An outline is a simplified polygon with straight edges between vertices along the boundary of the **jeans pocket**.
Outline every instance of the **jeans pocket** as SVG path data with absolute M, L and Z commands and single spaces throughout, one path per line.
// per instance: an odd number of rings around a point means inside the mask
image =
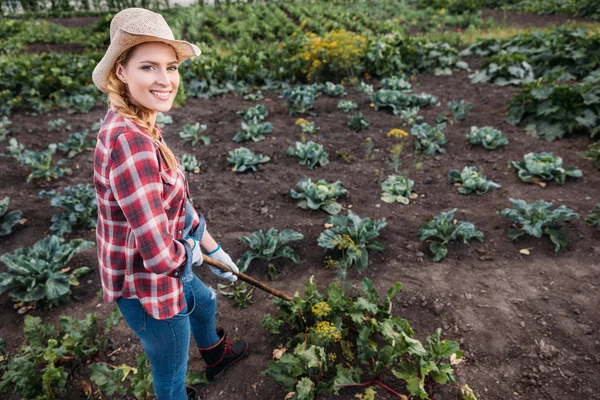
M 168 319 L 168 320 L 173 321 L 183 319 L 189 316 L 194 310 L 196 306 L 195 297 L 194 291 L 191 288 L 189 283 L 184 281 L 184 293 L 186 304 L 181 311 Z
M 138 299 L 128 299 L 120 297 L 116 302 L 119 309 L 124 319 L 131 330 L 135 333 L 142 332 L 146 330 L 147 323 L 146 321 L 147 313 L 146 313 Z

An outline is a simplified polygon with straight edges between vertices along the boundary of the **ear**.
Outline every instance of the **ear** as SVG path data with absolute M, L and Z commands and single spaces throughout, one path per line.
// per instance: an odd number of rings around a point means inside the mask
M 125 72 L 126 72 L 124 67 L 119 63 L 118 63 L 116 67 L 115 73 L 118 79 L 122 81 L 124 83 L 126 83 Z

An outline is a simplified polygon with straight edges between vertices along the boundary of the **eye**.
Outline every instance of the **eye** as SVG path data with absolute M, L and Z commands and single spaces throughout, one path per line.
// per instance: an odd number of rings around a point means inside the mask
M 153 68 L 152 66 L 148 65 L 144 66 L 143 65 L 142 69 L 148 71 L 149 69 L 147 68 Z
M 178 67 L 176 66 L 172 66 L 168 68 L 171 69 L 171 67 L 173 71 L 177 71 L 178 69 Z

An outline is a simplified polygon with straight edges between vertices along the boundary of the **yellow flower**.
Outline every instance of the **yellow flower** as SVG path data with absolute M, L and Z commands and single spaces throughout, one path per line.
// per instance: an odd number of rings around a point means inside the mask
M 303 126 L 308 124 L 310 123 L 306 120 L 302 118 L 300 118 L 296 120 L 295 125 Z
M 334 353 L 329 353 L 328 356 L 331 361 L 335 361 L 337 357 L 338 356 Z
M 338 249 L 340 250 L 342 249 L 346 249 L 350 247 L 355 246 L 355 242 L 353 240 L 349 235 L 345 234 L 344 234 L 340 236 L 338 234 L 334 240 L 334 244 L 336 244 Z
M 392 137 L 396 138 L 401 139 L 408 136 L 409 134 L 405 131 L 400 129 L 396 129 L 396 128 L 391 130 L 387 133 L 387 137 Z
M 340 331 L 330 322 L 326 321 L 323 321 L 316 324 L 314 328 L 315 332 L 320 339 L 325 340 L 332 340 L 338 342 L 342 339 L 342 335 Z
M 336 263 L 330 256 L 326 256 L 325 258 L 324 267 L 328 269 L 329 268 L 334 268 L 336 265 Z
M 332 310 L 328 303 L 324 302 L 320 302 L 316 304 L 311 308 L 311 309 L 314 315 L 319 318 L 326 317 L 331 310 Z

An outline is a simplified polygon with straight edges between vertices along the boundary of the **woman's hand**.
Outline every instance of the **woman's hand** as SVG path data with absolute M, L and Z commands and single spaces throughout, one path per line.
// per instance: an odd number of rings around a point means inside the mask
M 192 266 L 198 266 L 202 264 L 203 260 L 202 252 L 201 250 L 200 243 L 197 241 L 192 237 L 185 238 L 192 249 Z
M 232 260 L 230 256 L 221 248 L 220 244 L 218 244 L 218 247 L 214 250 L 206 254 L 209 256 L 209 257 L 226 265 L 233 271 L 239 274 L 239 270 L 237 266 Z M 212 272 L 216 275 L 222 278 L 228 279 L 230 282 L 234 282 L 239 278 L 235 275 L 230 272 L 225 272 L 215 267 L 209 265 Z

